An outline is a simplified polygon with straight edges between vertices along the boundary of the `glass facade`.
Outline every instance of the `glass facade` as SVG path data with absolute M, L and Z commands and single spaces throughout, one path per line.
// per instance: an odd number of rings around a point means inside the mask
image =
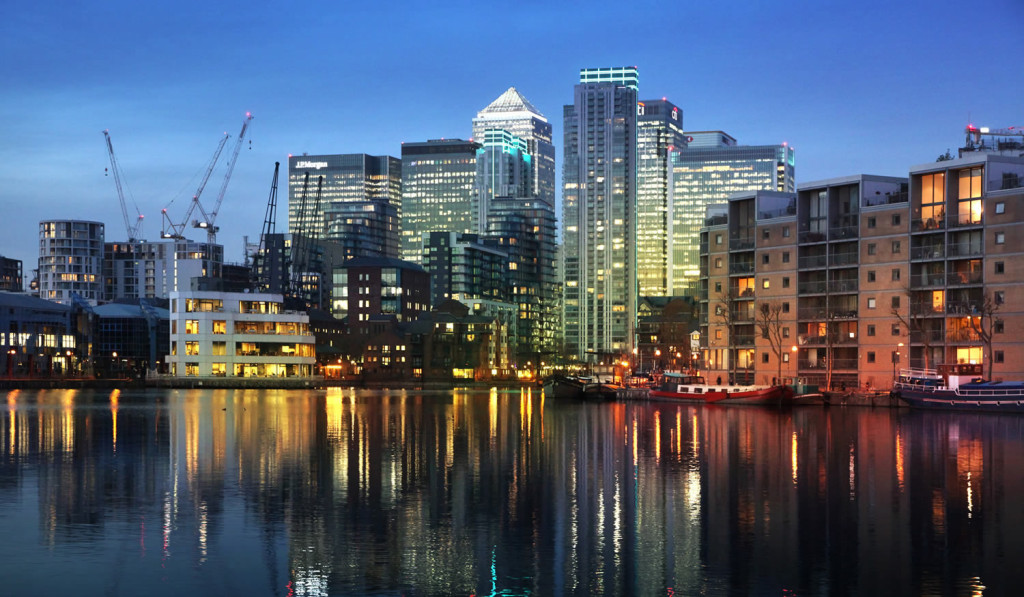
M 542 114 L 521 94 L 513 87 L 511 87 L 473 118 L 473 139 L 477 141 L 485 140 L 485 131 L 489 129 L 501 129 L 525 142 L 527 152 L 532 158 L 531 191 L 526 193 L 540 198 L 555 206 L 555 153 L 552 141 L 552 126 Z
M 686 147 L 686 139 L 683 132 L 683 114 L 681 109 L 666 100 L 646 100 L 638 103 L 637 116 L 637 273 L 640 296 L 664 296 L 668 295 L 668 191 L 668 169 L 670 152 Z
M 476 186 L 473 198 L 473 212 L 477 219 L 474 226 L 474 232 L 486 231 L 488 214 L 495 197 L 529 197 L 532 191 L 532 157 L 529 153 L 525 141 L 502 129 L 487 129 L 484 133 L 482 147 L 477 150 L 477 167 Z
M 563 259 L 564 290 L 563 319 L 566 352 L 581 359 L 628 353 L 634 344 L 635 316 L 637 300 L 636 259 L 636 221 L 637 73 L 635 68 L 619 69 L 584 69 L 574 90 L 574 103 L 564 107 L 564 148 L 563 185 L 564 248 Z
M 401 219 L 402 207 L 402 175 L 401 162 L 396 158 L 389 156 L 372 156 L 364 154 L 338 154 L 340 155 L 294 156 L 289 157 L 289 200 L 288 205 L 289 233 L 328 240 L 343 240 L 339 237 L 331 237 L 329 223 L 324 214 L 345 210 L 338 205 L 349 202 L 370 202 L 393 206 Z M 318 204 L 316 199 L 319 176 L 324 176 Z M 391 231 L 397 243 L 398 229 Z
M 725 205 L 729 196 L 738 193 L 762 190 L 785 192 L 795 192 L 795 151 L 786 145 L 742 146 L 709 143 L 701 146 L 691 146 L 671 153 L 670 160 L 668 190 L 669 194 L 667 219 L 669 247 L 667 253 L 668 292 L 672 295 L 695 296 L 699 275 L 699 236 L 709 207 Z
M 473 213 L 473 193 L 477 176 L 476 157 L 481 144 L 459 139 L 443 139 L 416 143 L 405 143 L 402 147 L 402 198 L 403 204 L 401 242 L 402 259 L 416 263 L 421 263 L 424 246 L 424 235 L 437 231 L 468 233 L 473 229 L 477 220 Z

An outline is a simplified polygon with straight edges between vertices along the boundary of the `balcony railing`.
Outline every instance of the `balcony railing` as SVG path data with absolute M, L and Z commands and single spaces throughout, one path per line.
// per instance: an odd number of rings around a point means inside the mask
M 852 239 L 858 238 L 858 228 L 855 224 L 850 226 L 834 227 L 829 229 L 829 241 Z
M 945 257 L 945 246 L 938 246 L 914 247 L 911 252 L 911 260 L 926 260 L 941 259 Z
M 974 285 L 981 284 L 983 281 L 983 275 L 979 272 L 975 272 L 971 273 L 952 273 L 947 276 L 947 283 L 951 286 Z
M 912 220 L 911 225 L 911 231 L 914 232 L 939 231 L 945 229 L 945 220 L 942 216 L 937 218 L 920 218 Z
M 980 342 L 980 336 L 974 330 L 966 329 L 961 329 L 959 330 L 951 330 L 947 332 L 946 337 L 947 342 L 954 343 L 975 343 Z
M 753 250 L 755 246 L 753 238 L 742 237 L 740 238 L 730 238 L 730 242 L 729 247 L 731 251 L 736 251 Z
M 984 253 L 984 248 L 976 244 L 966 243 L 958 243 L 956 244 L 950 244 L 947 249 L 950 257 L 981 257 Z
M 833 371 L 842 370 L 856 370 L 858 366 L 858 359 L 854 358 L 837 358 L 833 360 Z M 800 370 L 825 370 L 827 366 L 824 360 L 817 361 L 813 363 L 805 359 L 800 359 L 798 365 Z
M 940 287 L 945 285 L 945 274 L 924 274 L 922 275 L 911 275 L 911 285 L 915 288 Z
M 801 256 L 798 261 L 799 268 L 803 269 L 814 268 L 821 268 L 825 267 L 827 263 L 827 256 L 823 254 L 821 255 Z
M 958 228 L 978 226 L 983 225 L 983 219 L 981 214 L 976 214 L 971 213 L 967 214 L 958 214 L 950 215 L 947 219 L 947 228 Z
M 743 262 L 737 263 L 733 262 L 730 263 L 729 272 L 731 274 L 750 274 L 754 273 L 754 264 L 751 262 Z
M 732 340 L 732 344 L 735 346 L 753 346 L 755 343 L 755 334 L 735 334 L 731 336 Z
M 834 253 L 829 256 L 829 261 L 832 266 L 838 266 L 856 264 L 859 262 L 859 254 L 856 252 L 841 252 L 837 253 Z
M 922 331 L 912 331 L 910 334 L 910 342 L 913 343 L 922 344 L 926 342 L 930 344 L 934 344 L 943 342 L 945 338 L 945 333 L 941 330 L 924 330 Z
M 908 192 L 896 192 L 894 193 L 887 193 L 883 195 L 868 196 L 862 197 L 862 206 L 867 207 L 890 204 L 905 203 L 908 201 Z
M 811 282 L 803 282 L 798 285 L 798 291 L 802 294 L 814 294 L 826 292 L 828 285 L 827 281 L 813 281 Z
M 801 231 L 799 235 L 799 243 L 812 243 L 823 242 L 827 240 L 826 233 L 819 231 Z

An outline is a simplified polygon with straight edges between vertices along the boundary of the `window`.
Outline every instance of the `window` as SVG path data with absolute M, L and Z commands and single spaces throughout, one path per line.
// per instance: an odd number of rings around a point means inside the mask
M 870 363 L 875 363 L 876 361 L 875 352 L 871 351 L 870 350 L 867 354 L 867 362 Z
M 763 233 L 762 235 L 763 239 L 768 240 L 770 239 L 770 229 L 765 229 L 764 228 Z
M 875 282 L 876 280 L 876 272 L 872 270 L 869 270 L 867 274 L 867 281 L 870 282 Z
M 189 356 L 195 356 L 199 355 L 199 342 L 195 341 L 189 341 L 185 342 L 186 350 L 185 354 Z
M 875 309 L 876 307 L 876 299 L 874 298 L 868 298 L 868 300 L 867 304 L 869 309 Z
M 213 341 L 211 348 L 211 354 L 214 356 L 224 356 L 227 354 L 226 349 L 226 342 L 221 342 Z
M 789 238 L 790 236 L 790 230 L 789 226 L 783 227 L 781 235 L 785 238 Z
M 222 320 L 214 320 L 212 323 L 212 334 L 226 334 L 226 321 Z
M 185 363 L 185 376 L 198 376 L 199 370 L 198 363 Z
M 719 293 L 722 291 L 722 283 L 720 282 L 716 282 L 715 285 L 715 291 Z
M 994 351 L 994 362 L 999 363 L 1003 363 L 1004 361 L 1004 351 L 1000 350 L 996 350 L 998 351 Z
M 722 267 L 722 259 L 723 258 L 719 257 L 715 259 L 715 268 L 717 269 L 721 269 Z
M 901 214 L 896 213 L 898 214 L 893 214 L 891 218 L 892 224 L 892 226 L 896 227 L 900 226 L 901 222 Z
M 715 331 L 715 338 L 720 340 L 721 338 L 722 340 L 722 330 L 719 329 Z
M 869 324 L 867 327 L 867 336 L 871 337 L 876 335 L 876 326 L 873 324 Z
M 785 288 L 789 288 L 790 286 L 790 278 L 788 277 L 783 277 L 782 280 L 782 287 Z
M 1001 334 L 1004 333 L 1004 320 L 995 320 L 993 323 L 993 333 Z
M 226 368 L 226 363 L 211 363 L 211 375 L 218 377 L 225 377 L 227 369 Z
M 762 282 L 762 289 L 766 289 L 770 288 L 770 281 L 768 278 L 764 278 Z
M 994 266 L 994 270 L 996 274 L 1003 274 L 1005 270 L 1004 262 L 995 262 Z
M 896 323 L 894 323 L 891 327 L 891 335 L 894 336 L 899 336 L 900 334 L 900 324 Z
M 994 301 L 997 305 L 1001 305 L 1005 303 L 1005 291 L 995 291 L 994 296 Z
M 875 243 L 869 243 L 867 246 L 867 251 L 868 255 L 875 255 L 877 251 L 877 248 Z
M 867 228 L 872 229 L 876 227 L 876 217 L 871 217 L 867 218 Z
M 1003 232 L 996 232 L 995 237 L 995 244 L 999 245 L 1005 243 L 1005 233 Z
M 717 245 L 721 245 L 723 241 L 723 239 L 722 234 L 716 234 L 715 237 L 715 244 Z
M 782 253 L 782 263 L 789 263 L 790 261 L 790 253 L 787 251 Z
M 1005 212 L 1005 203 L 1003 202 L 999 202 L 995 204 L 995 213 L 998 214 L 1004 214 Z
M 900 296 L 893 296 L 891 300 L 891 306 L 894 310 L 899 308 L 901 303 Z
M 763 264 L 769 264 L 770 260 L 770 256 L 769 254 L 765 254 L 762 256 L 762 260 Z
M 895 254 L 899 254 L 901 251 L 901 241 L 892 241 L 892 253 Z
M 789 338 L 790 336 L 790 332 L 789 327 L 784 327 L 781 329 L 782 333 L 782 337 L 785 338 Z
M 723 311 L 721 306 L 716 304 L 715 309 L 715 315 L 717 316 L 721 316 Z M 720 330 L 718 333 L 720 334 Z
M 783 353 L 782 355 L 782 359 L 784 363 L 786 363 L 790 362 L 790 357 L 789 353 Z
M 894 268 L 891 272 L 891 277 L 892 281 L 899 281 L 901 277 L 901 270 L 898 268 Z
M 198 320 L 186 320 L 185 325 L 185 334 L 198 334 L 199 332 L 198 328 L 199 324 Z
M 769 355 L 766 351 L 765 353 L 762 353 L 762 363 L 769 363 Z
M 782 307 L 782 312 L 785 313 L 789 313 L 790 311 L 790 306 L 789 302 L 783 302 Z

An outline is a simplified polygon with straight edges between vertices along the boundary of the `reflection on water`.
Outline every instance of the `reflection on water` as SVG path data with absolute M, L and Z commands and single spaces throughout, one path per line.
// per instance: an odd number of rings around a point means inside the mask
M 1023 418 L 882 410 L 796 409 L 786 412 L 649 403 L 585 404 L 546 401 L 534 391 L 372 392 L 346 389 L 329 391 L 9 392 L 0 433 L 0 592 L 15 594 L 264 594 L 549 595 L 788 594 L 999 594 L 1014 591 L 1024 580 L 1024 510 L 1018 502 L 1024 488 Z

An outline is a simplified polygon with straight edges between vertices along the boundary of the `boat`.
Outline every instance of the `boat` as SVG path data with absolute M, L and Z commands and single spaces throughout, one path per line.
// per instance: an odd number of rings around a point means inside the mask
M 776 406 L 792 404 L 794 393 L 790 386 L 780 385 L 736 385 L 708 384 L 702 376 L 671 372 L 665 372 L 660 385 L 649 391 L 649 398 L 659 400 L 693 402 L 709 404 L 730 404 Z
M 619 391 L 622 387 L 621 384 L 608 381 L 593 381 L 586 384 L 583 390 L 583 399 L 591 401 L 610 401 L 616 399 Z
M 582 399 L 585 387 L 590 380 L 586 378 L 562 375 L 552 375 L 546 379 L 543 387 L 545 396 L 558 399 Z
M 954 365 L 941 365 L 936 369 L 902 369 L 892 389 L 892 397 L 903 401 L 912 407 L 928 409 L 943 409 L 1000 412 L 1024 412 L 1024 381 L 988 381 L 983 378 L 981 364 L 958 364 Z

